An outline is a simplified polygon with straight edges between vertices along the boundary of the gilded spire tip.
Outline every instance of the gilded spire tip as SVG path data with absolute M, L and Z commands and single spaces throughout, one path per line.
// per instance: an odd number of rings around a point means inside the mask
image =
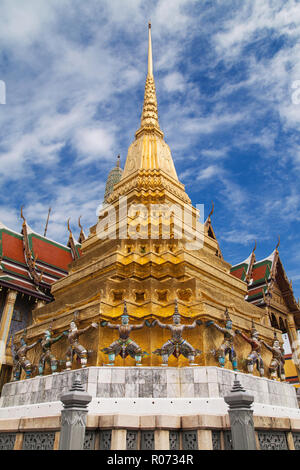
M 152 46 L 151 29 L 151 22 L 149 22 L 149 35 L 148 52 L 148 74 L 149 76 L 153 76 L 153 65 L 152 50 Z
M 142 114 L 141 119 L 141 125 L 140 129 L 136 133 L 136 138 L 146 129 L 154 130 L 158 133 L 161 138 L 163 138 L 163 133 L 160 129 L 158 119 L 157 100 L 156 96 L 155 83 L 153 73 L 152 41 L 151 36 L 151 23 L 149 20 L 148 41 L 148 71 L 146 79 L 144 101 Z

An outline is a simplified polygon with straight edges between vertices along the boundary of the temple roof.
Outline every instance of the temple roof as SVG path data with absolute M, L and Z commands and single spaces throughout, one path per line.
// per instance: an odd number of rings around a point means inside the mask
M 291 312 L 296 312 L 300 310 L 294 296 L 291 282 L 288 279 L 279 256 L 278 248 L 276 248 L 270 255 L 263 259 L 257 261 L 253 251 L 247 259 L 236 265 L 232 266 L 230 271 L 232 275 L 246 282 L 248 286 L 248 292 L 245 298 L 245 300 L 258 306 L 265 306 L 267 297 L 272 298 L 272 291 L 275 281 L 284 295 L 285 300 Z
M 0 223 L 0 285 L 14 289 L 40 299 L 48 301 L 53 300 L 50 292 L 51 286 L 55 281 L 67 275 L 70 263 L 74 260 L 74 256 L 70 247 L 52 240 L 33 231 L 24 219 L 21 233 L 17 233 Z M 76 249 L 79 257 L 81 255 L 79 242 L 75 242 Z

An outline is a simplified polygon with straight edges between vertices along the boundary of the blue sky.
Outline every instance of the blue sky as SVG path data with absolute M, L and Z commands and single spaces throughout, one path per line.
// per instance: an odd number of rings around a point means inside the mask
M 0 80 L 4 80 L 7 88 L 6 105 L 0 105 L 0 221 L 11 228 L 21 231 L 20 207 L 23 203 L 26 218 L 34 230 L 43 233 L 49 205 L 52 209 L 48 236 L 62 242 L 67 242 L 66 220 L 70 217 L 73 231 L 78 236 L 77 220 L 80 215 L 86 232 L 96 221 L 96 211 L 103 198 L 106 177 L 120 152 L 123 166 L 128 148 L 140 123 L 147 63 L 147 22 L 151 18 L 155 76 L 161 128 L 171 149 L 177 172 L 194 204 L 204 203 L 208 214 L 213 199 L 215 206 L 213 225 L 225 259 L 234 265 L 248 256 L 257 240 L 257 259 L 265 258 L 275 249 L 278 234 L 281 238 L 280 255 L 288 276 L 292 280 L 295 296 L 300 296 L 300 194 L 299 179 L 300 157 L 300 105 L 293 102 L 293 83 L 300 79 L 300 2 L 293 0 L 228 0 L 224 1 L 166 0 L 89 0 L 85 2 L 74 0 L 2 0 L 0 22 Z

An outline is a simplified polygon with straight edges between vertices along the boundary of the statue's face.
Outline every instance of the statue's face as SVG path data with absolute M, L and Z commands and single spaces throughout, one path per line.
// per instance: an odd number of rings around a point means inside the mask
M 252 336 L 254 339 L 258 339 L 259 335 L 258 332 L 254 332 L 253 334 L 252 332 Z
M 75 322 L 72 321 L 70 324 L 70 330 L 73 331 L 77 330 L 77 326 L 76 326 Z
M 276 348 L 280 349 L 278 348 L 280 348 L 280 344 L 278 340 L 275 340 L 273 343 L 273 347 Z
M 226 322 L 226 328 L 228 329 L 232 329 L 232 322 L 233 321 L 229 320 L 227 321 Z
M 121 319 L 123 325 L 127 325 L 129 322 L 129 317 L 125 316 L 122 316 Z
M 46 330 L 44 334 L 45 338 L 45 339 L 49 339 L 51 336 L 50 332 L 47 330 Z
M 180 324 L 180 316 L 178 315 L 173 315 L 173 323 L 177 325 L 178 324 Z
M 26 342 L 24 338 L 21 338 L 20 341 L 20 345 L 22 346 L 26 345 Z

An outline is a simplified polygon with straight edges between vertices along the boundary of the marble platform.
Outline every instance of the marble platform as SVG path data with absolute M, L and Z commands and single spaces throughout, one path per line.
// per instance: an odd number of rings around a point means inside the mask
M 61 395 L 70 389 L 76 374 L 80 374 L 82 384 L 84 388 L 93 398 L 89 408 L 90 412 L 95 414 L 116 412 L 139 413 L 150 414 L 155 413 L 190 414 L 202 412 L 214 414 L 225 414 L 228 410 L 223 398 L 231 391 L 235 372 L 217 367 L 194 367 L 180 368 L 170 367 L 166 368 L 158 367 L 93 367 L 72 371 L 5 384 L 3 388 L 0 400 L 0 418 L 27 416 L 48 416 L 60 413 L 62 406 L 60 399 Z M 254 413 L 259 415 L 289 417 L 300 418 L 300 412 L 295 388 L 289 384 L 238 372 L 238 376 L 242 386 L 254 395 Z

